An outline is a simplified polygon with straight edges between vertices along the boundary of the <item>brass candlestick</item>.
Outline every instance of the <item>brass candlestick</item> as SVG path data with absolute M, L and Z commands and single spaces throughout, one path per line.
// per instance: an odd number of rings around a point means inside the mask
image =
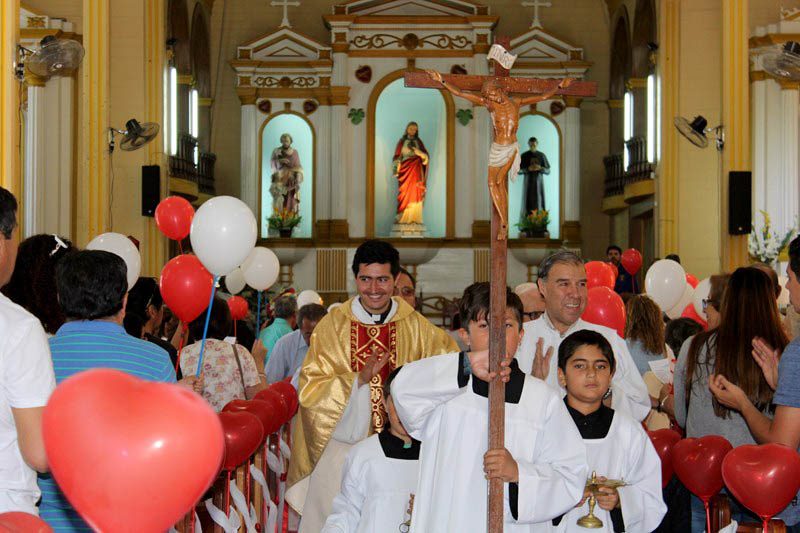
M 600 487 L 605 487 L 618 488 L 626 485 L 624 481 L 620 480 L 611 480 L 599 481 L 595 472 L 593 470 L 592 477 L 586 482 L 586 487 L 589 491 L 589 496 L 588 500 L 589 508 L 589 513 L 577 520 L 577 525 L 584 528 L 593 529 L 598 529 L 603 527 L 603 523 L 599 518 L 594 515 L 594 511 L 596 504 L 595 492 Z

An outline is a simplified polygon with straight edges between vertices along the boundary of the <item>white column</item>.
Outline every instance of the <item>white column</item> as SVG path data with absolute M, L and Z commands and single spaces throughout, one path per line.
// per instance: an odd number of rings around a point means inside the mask
M 74 148 L 76 141 L 74 137 L 74 123 L 75 117 L 73 113 L 74 81 L 73 77 L 56 77 L 48 81 L 44 91 L 44 103 L 46 128 L 43 136 L 44 144 L 44 158 L 41 179 L 42 186 L 39 199 L 42 219 L 42 226 L 39 232 L 60 234 L 72 238 L 71 231 L 73 187 L 72 173 Z
M 321 106 L 314 114 L 316 130 L 316 172 L 314 176 L 314 187 L 316 192 L 315 203 L 315 220 L 330 220 L 331 175 L 330 157 L 331 145 L 327 141 L 330 137 L 330 118 L 333 109 L 329 106 Z
M 356 205 L 350 205 L 348 192 L 350 188 L 350 180 L 356 179 L 351 170 L 351 155 L 348 148 L 353 146 L 351 139 L 352 129 L 348 123 L 348 110 L 346 105 L 331 106 L 330 136 L 331 170 L 331 183 L 336 185 L 331 187 L 330 202 L 330 218 L 336 220 L 348 219 L 348 213 L 357 211 L 364 212 L 363 198 L 354 199 Z M 333 53 L 333 66 L 331 82 L 333 86 L 348 86 L 347 74 L 348 70 L 348 57 L 346 53 Z M 360 175 L 357 179 L 363 179 Z
M 800 93 L 797 84 L 786 84 L 781 93 L 781 130 L 783 143 L 781 183 L 775 185 L 782 192 L 781 201 L 773 215 L 774 227 L 779 231 L 796 226 L 796 219 L 798 212 L 798 145 L 800 124 L 798 114 L 798 105 L 800 101 Z
M 765 210 L 767 202 L 766 193 L 767 187 L 767 86 L 768 81 L 764 79 L 757 79 L 751 83 L 751 97 L 752 143 L 753 151 L 752 155 L 753 203 L 753 212 L 756 213 L 760 210 Z
M 564 137 L 564 186 L 565 195 L 564 202 L 564 221 L 580 221 L 580 110 L 578 101 L 577 105 L 568 104 L 564 112 L 564 120 L 565 124 L 563 133 Z
M 472 123 L 473 141 L 473 169 L 474 175 L 469 177 L 473 178 L 474 196 L 474 220 L 480 220 L 489 221 L 491 217 L 489 192 L 488 187 L 488 157 L 492 136 L 490 117 L 486 109 L 480 106 L 473 106 L 473 112 L 474 118 Z M 487 56 L 483 54 L 476 54 L 473 59 L 474 74 L 479 75 L 489 75 Z
M 45 158 L 45 151 L 44 134 L 47 128 L 45 106 L 45 80 L 37 78 L 32 78 L 28 80 L 27 99 L 27 117 L 25 131 L 24 181 L 23 186 L 24 202 L 22 210 L 24 214 L 23 236 L 27 237 L 42 232 L 42 205 L 41 198 L 43 191 L 43 170 Z
M 241 198 L 251 209 L 254 213 L 258 213 L 259 200 L 257 196 L 259 188 L 258 164 L 260 155 L 258 144 L 257 127 L 258 110 L 255 104 L 246 104 L 241 106 Z
M 463 156 L 469 154 L 473 143 L 474 118 L 466 126 L 462 126 L 458 119 L 454 120 L 455 136 L 455 204 L 456 208 L 455 217 L 455 237 L 471 238 L 472 224 L 475 214 L 468 209 L 458 207 L 474 205 L 474 197 L 476 190 L 474 183 L 476 179 L 473 173 L 474 159 Z M 455 104 L 456 110 L 471 107 L 469 103 L 455 97 Z

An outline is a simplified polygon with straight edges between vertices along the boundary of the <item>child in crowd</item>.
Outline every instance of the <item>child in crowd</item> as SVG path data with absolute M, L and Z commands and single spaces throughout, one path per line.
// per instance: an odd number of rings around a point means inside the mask
M 518 296 L 506 289 L 507 306 L 504 319 L 507 358 L 499 375 L 488 370 L 490 288 L 488 283 L 476 283 L 466 289 L 461 299 L 459 313 L 462 319 L 460 334 L 472 351 L 431 357 L 404 365 L 392 385 L 393 401 L 400 419 L 410 435 L 424 442 L 420 457 L 420 471 L 410 531 L 425 532 L 486 531 L 488 478 L 505 481 L 505 532 L 549 531 L 551 519 L 569 510 L 581 498 L 587 477 L 585 449 L 557 391 L 520 370 L 513 357 L 522 336 L 522 304 Z M 488 382 L 494 379 L 505 380 L 505 448 L 485 451 L 488 438 Z
M 381 433 L 375 434 L 356 445 L 348 454 L 343 470 L 343 476 L 340 493 L 334 499 L 331 512 L 321 533 L 368 533 L 382 531 L 398 531 L 401 525 L 409 525 L 419 470 L 420 441 L 411 438 L 398 418 L 390 391 L 391 384 L 400 369 L 396 368 L 389 376 L 384 386 L 384 394 L 388 423 Z
M 560 385 L 568 391 L 565 401 L 568 410 L 583 439 L 586 449 L 590 476 L 594 471 L 601 482 L 608 479 L 624 482 L 623 486 L 617 488 L 602 486 L 597 489 L 594 513 L 602 522 L 604 531 L 650 532 L 657 528 L 667 510 L 662 498 L 660 460 L 647 435 L 639 423 L 629 416 L 606 406 L 603 401 L 609 391 L 615 368 L 615 360 L 611 346 L 604 336 L 594 331 L 580 330 L 571 334 L 560 344 L 558 354 L 558 377 Z M 588 491 L 585 491 L 582 501 L 564 516 L 553 520 L 553 531 L 580 532 L 586 530 L 576 522 L 589 512 Z

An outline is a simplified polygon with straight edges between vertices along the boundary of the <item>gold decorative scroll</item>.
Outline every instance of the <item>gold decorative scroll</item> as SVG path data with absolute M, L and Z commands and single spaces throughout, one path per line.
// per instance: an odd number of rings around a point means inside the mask
M 420 37 L 413 33 L 407 33 L 401 37 L 396 35 L 386 34 L 376 34 L 368 36 L 358 35 L 350 43 L 355 49 L 380 49 L 395 46 L 404 48 L 408 50 L 413 50 L 427 46 L 438 49 L 446 50 L 463 49 L 468 48 L 471 44 L 470 39 L 463 35 L 455 36 L 444 34 L 433 34 Z
M 257 87 L 272 88 L 287 88 L 292 87 L 305 88 L 317 86 L 317 79 L 312 76 L 300 76 L 292 78 L 285 76 L 279 78 L 270 76 L 258 76 L 253 81 L 253 85 Z

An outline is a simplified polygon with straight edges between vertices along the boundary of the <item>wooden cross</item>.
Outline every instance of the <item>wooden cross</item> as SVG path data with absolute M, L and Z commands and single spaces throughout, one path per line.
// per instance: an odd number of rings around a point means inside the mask
M 270 2 L 270 6 L 277 7 L 283 7 L 283 17 L 281 22 L 280 27 L 284 27 L 291 28 L 288 17 L 288 6 L 299 7 L 301 2 L 297 1 L 283 0 L 282 1 L 274 0 Z
M 593 82 L 570 82 L 548 79 L 514 78 L 498 63 L 494 63 L 494 76 L 458 75 L 442 75 L 433 71 L 410 71 L 405 73 L 405 87 L 443 89 L 488 109 L 492 120 L 494 137 L 488 172 L 490 194 L 492 198 L 491 233 L 490 346 L 490 372 L 500 372 L 502 361 L 506 358 L 505 323 L 507 272 L 508 193 L 507 174 L 513 171 L 515 150 L 518 157 L 517 132 L 520 106 L 548 99 L 555 95 L 592 96 L 597 95 L 597 84 Z M 504 449 L 504 415 L 505 383 L 496 379 L 489 383 L 489 449 Z M 503 499 L 504 486 L 502 480 L 494 479 L 489 482 L 487 529 L 488 533 L 500 533 L 503 529 L 504 508 Z M 506 38 L 498 38 L 495 42 L 508 50 L 510 41 Z
M 534 17 L 530 28 L 542 27 L 539 17 L 539 7 L 552 7 L 552 2 L 544 2 L 540 0 L 534 0 L 530 1 L 524 1 L 520 4 L 524 7 L 534 7 Z

